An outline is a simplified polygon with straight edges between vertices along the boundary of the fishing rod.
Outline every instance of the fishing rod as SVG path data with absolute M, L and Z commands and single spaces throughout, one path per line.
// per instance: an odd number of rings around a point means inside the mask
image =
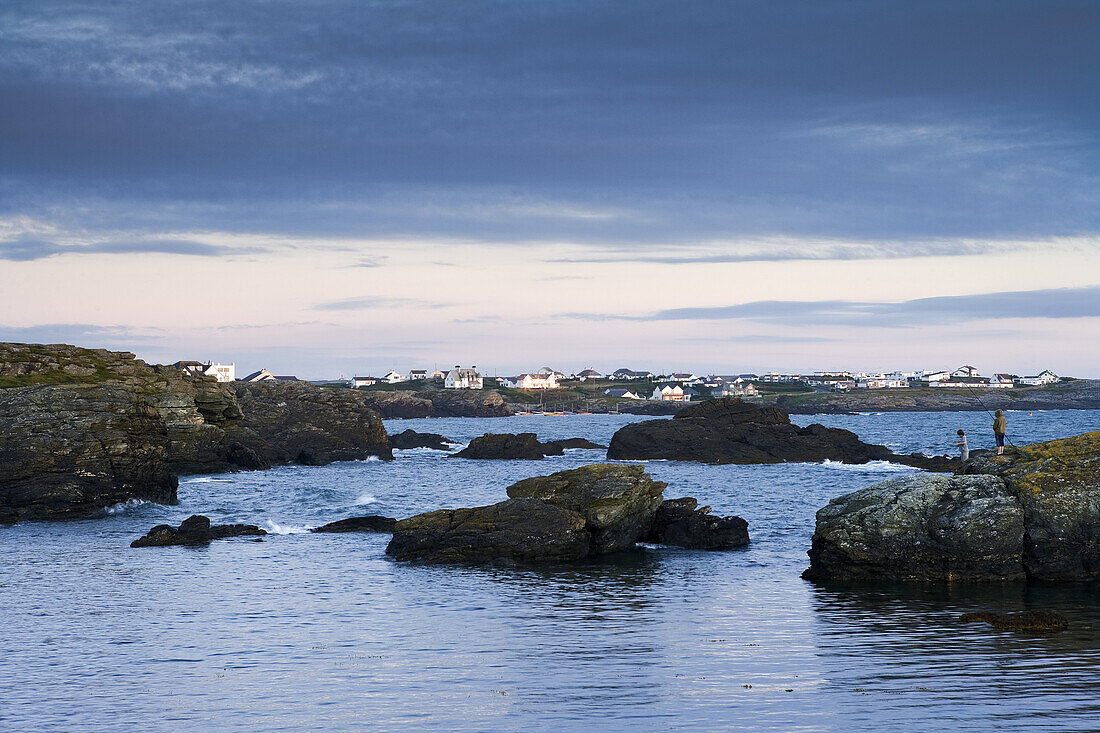
M 973 397 L 990 416 L 996 419 L 995 413 L 991 412 L 972 387 L 964 384 L 964 388 L 971 393 Z M 1027 456 L 1027 453 L 1013 443 L 1006 430 L 1005 438 L 1012 448 L 1023 455 Z

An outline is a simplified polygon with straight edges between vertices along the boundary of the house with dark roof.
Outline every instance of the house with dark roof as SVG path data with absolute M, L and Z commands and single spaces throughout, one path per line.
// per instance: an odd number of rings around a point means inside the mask
M 272 381 L 276 379 L 275 375 L 265 369 L 261 369 L 242 378 L 240 381 L 249 382 Z

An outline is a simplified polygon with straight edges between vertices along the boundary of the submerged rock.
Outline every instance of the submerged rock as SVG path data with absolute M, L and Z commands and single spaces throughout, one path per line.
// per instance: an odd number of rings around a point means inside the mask
M 714 550 L 733 549 L 750 544 L 746 520 L 736 516 L 723 517 L 711 515 L 709 506 L 698 508 L 698 501 L 690 496 L 681 498 L 665 500 L 658 508 L 645 541 L 691 549 Z
M 519 481 L 507 489 L 509 500 L 492 506 L 431 512 L 397 522 L 387 553 L 398 559 L 413 559 L 440 562 L 514 560 L 574 559 L 630 548 L 649 532 L 666 484 L 651 479 L 640 466 L 598 464 Z
M 399 521 L 386 552 L 398 560 L 417 560 L 435 562 L 459 562 L 569 560 L 585 557 L 589 552 L 589 537 L 583 517 L 576 512 L 533 499 L 511 499 L 493 505 L 466 509 L 438 510 Z
M 1047 610 L 1030 610 L 1022 612 L 1008 613 L 986 611 L 962 614 L 958 619 L 962 622 L 985 622 L 998 629 L 1037 632 L 1057 632 L 1064 631 L 1069 625 L 1068 619 L 1065 615 L 1055 611 Z
M 660 459 L 714 463 L 757 464 L 788 462 L 817 462 L 829 460 L 851 463 L 863 463 L 873 460 L 893 460 L 897 457 L 885 446 L 865 444 L 851 431 L 814 424 L 801 428 L 791 423 L 787 414 L 776 408 L 759 406 L 734 398 L 723 398 L 704 402 L 684 408 L 670 420 L 651 420 L 626 425 L 614 434 L 608 450 L 608 459 Z
M 201 515 L 193 515 L 181 523 L 177 529 L 167 525 L 156 525 L 144 536 L 133 541 L 130 546 L 134 548 L 147 547 L 159 547 L 181 545 L 195 545 L 206 544 L 214 540 L 242 536 L 266 536 L 266 531 L 254 525 L 239 524 L 219 525 L 211 525 L 209 518 Z
M 376 515 L 370 515 L 359 517 L 352 517 L 336 521 L 309 530 L 315 533 L 375 532 L 384 533 L 392 533 L 397 520 L 392 518 Z
M 389 441 L 392 448 L 397 449 L 428 448 L 443 451 L 451 451 L 453 442 L 440 434 L 426 433 L 421 433 L 408 429 L 389 436 Z
M 564 449 L 595 449 L 606 450 L 607 446 L 600 445 L 584 438 L 569 438 L 554 440 L 544 442 L 544 445 Z
M 835 499 L 817 513 L 817 523 L 809 555 L 812 564 L 802 577 L 813 580 L 856 580 L 879 581 L 920 580 L 1018 580 L 1026 577 L 1022 560 L 1025 528 L 1023 510 L 1000 478 L 988 475 L 959 477 L 921 474 L 882 482 Z

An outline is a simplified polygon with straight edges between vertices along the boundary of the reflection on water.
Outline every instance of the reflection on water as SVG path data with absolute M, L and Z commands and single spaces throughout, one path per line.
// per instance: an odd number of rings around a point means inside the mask
M 384 535 L 315 535 L 300 530 L 364 512 L 402 517 L 429 509 L 499 502 L 507 485 L 520 478 L 601 460 L 601 452 L 580 450 L 543 461 L 465 461 L 429 451 L 400 452 L 395 462 L 361 462 L 183 479 L 179 507 L 129 503 L 92 520 L 60 524 L 23 524 L 0 529 L 0 730 L 163 730 L 247 728 L 261 730 L 393 729 L 559 730 L 598 726 L 610 730 L 1024 730 L 1085 730 L 1098 728 L 1096 593 L 1085 587 L 962 586 L 820 587 L 801 581 L 815 511 L 832 497 L 908 470 L 886 464 L 726 466 L 649 462 L 646 469 L 670 484 L 669 495 L 689 495 L 748 520 L 753 543 L 742 550 L 719 554 L 653 547 L 582 563 L 525 568 L 408 566 L 387 559 Z M 401 421 L 390 427 L 437 431 L 465 442 L 484 431 L 535 431 L 544 439 L 580 436 L 605 443 L 628 416 Z M 971 432 L 972 413 L 821 417 L 901 450 L 947 448 L 957 423 Z M 249 521 L 279 530 L 261 543 L 227 540 L 202 548 L 129 549 L 128 543 L 156 523 L 176 522 L 197 511 L 223 521 Z M 1057 636 L 1022 635 L 956 621 L 960 612 L 983 609 L 1056 608 L 1071 617 L 1071 629 Z M 1026 426 L 1037 438 L 1095 429 L 1097 412 L 1037 413 Z

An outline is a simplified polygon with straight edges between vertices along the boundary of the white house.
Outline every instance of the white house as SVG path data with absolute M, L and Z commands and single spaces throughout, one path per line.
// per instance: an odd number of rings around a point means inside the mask
M 408 381 L 423 380 L 428 378 L 428 374 L 427 370 L 419 369 L 414 369 L 409 372 Z
M 352 380 L 351 385 L 353 389 L 357 389 L 361 387 L 376 385 L 380 380 L 376 377 L 362 376 L 355 376 Z
M 703 381 L 700 377 L 692 373 L 673 373 L 668 377 L 672 380 L 687 384 L 696 384 Z
M 665 384 L 655 387 L 651 399 L 665 401 L 688 401 L 690 397 L 680 385 Z
M 476 365 L 470 368 L 462 368 L 457 365 L 453 369 L 448 372 L 444 381 L 444 387 L 447 389 L 483 389 L 483 378 L 476 370 Z
M 724 397 L 754 397 L 759 396 L 759 391 L 752 382 L 743 381 L 739 383 L 724 382 L 720 387 L 719 396 Z
M 207 362 L 191 361 L 179 361 L 172 365 L 181 371 L 194 376 L 211 376 L 216 378 L 218 382 L 230 382 L 235 380 L 235 363 L 231 364 L 219 364 Z
M 502 385 L 509 388 L 518 389 L 554 389 L 558 387 L 558 380 L 554 372 L 547 373 L 531 374 L 529 373 L 502 379 Z
M 429 379 L 438 379 L 442 380 L 446 378 L 446 373 L 438 369 L 435 369 L 427 375 Z
M 408 377 L 405 375 L 390 369 L 381 379 L 384 382 L 391 384 L 408 381 Z
M 974 367 L 969 365 L 965 365 L 958 368 L 951 373 L 950 377 L 980 377 L 979 371 Z
M 1024 376 L 1015 381 L 1017 384 L 1031 386 L 1038 386 L 1055 383 L 1059 381 L 1059 376 L 1049 370 L 1045 370 L 1037 375 Z
M 248 382 L 273 381 L 276 379 L 274 374 L 265 369 L 262 369 L 243 377 L 241 381 Z
M 951 374 L 948 370 L 939 370 L 937 371 L 923 371 L 920 376 L 920 381 L 933 382 L 939 382 L 950 378 Z
M 907 379 L 888 378 L 885 375 L 881 376 L 868 378 L 858 381 L 857 386 L 862 389 L 886 389 L 907 388 L 909 384 Z
M 579 381 L 597 380 L 602 378 L 602 374 L 594 369 L 587 368 L 576 375 Z
M 626 368 L 622 368 L 615 371 L 611 376 L 613 380 L 624 380 L 651 379 L 655 376 L 652 372 L 644 370 L 640 371 L 636 371 Z

